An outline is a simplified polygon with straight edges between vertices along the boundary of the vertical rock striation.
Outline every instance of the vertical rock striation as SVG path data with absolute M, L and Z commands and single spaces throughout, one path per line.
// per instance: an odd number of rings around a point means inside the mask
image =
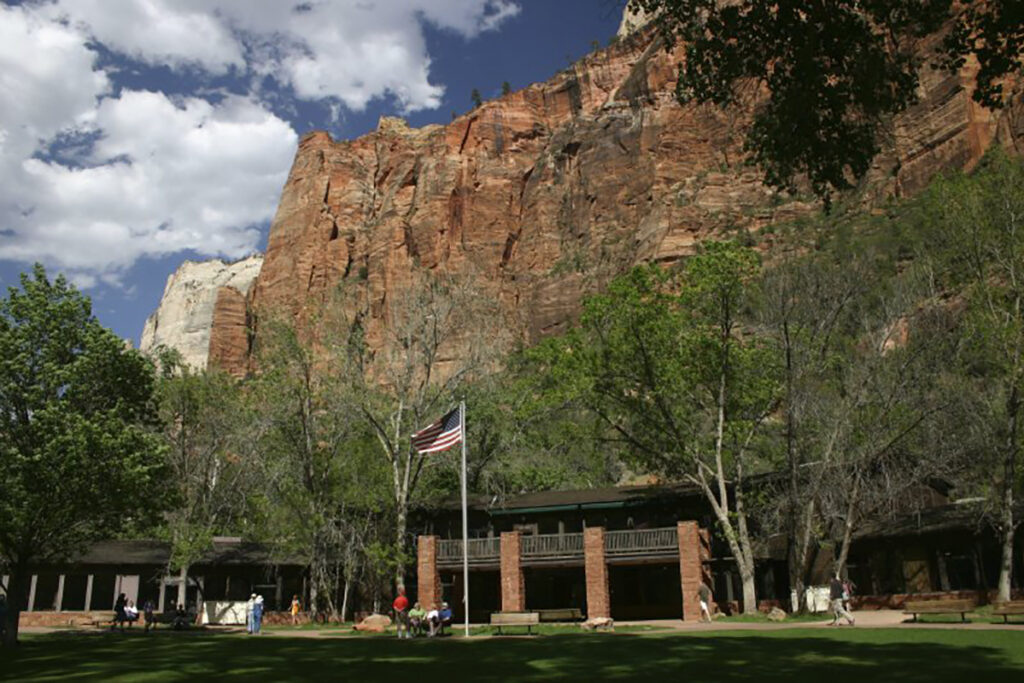
M 414 270 L 474 277 L 482 293 L 500 303 L 519 336 L 528 342 L 565 329 L 578 313 L 583 296 L 602 287 L 613 276 L 640 262 L 671 262 L 690 254 L 702 240 L 749 231 L 817 209 L 812 197 L 780 195 L 761 184 L 759 171 L 745 166 L 740 144 L 747 117 L 708 106 L 678 105 L 673 96 L 680 51 L 666 51 L 653 29 L 628 34 L 609 48 L 595 52 L 549 80 L 490 101 L 448 124 L 412 129 L 399 119 L 382 118 L 376 131 L 354 140 L 335 141 L 325 132 L 311 132 L 301 140 L 271 228 L 265 260 L 243 310 L 237 294 L 226 294 L 214 324 L 215 359 L 237 375 L 247 371 L 248 336 L 243 321 L 276 316 L 302 323 L 341 283 L 359 294 L 368 344 L 380 349 L 389 305 L 409 287 Z M 970 68 L 958 77 L 928 70 L 923 76 L 920 102 L 895 121 L 893 139 L 858 192 L 865 203 L 920 190 L 939 170 L 971 167 L 995 139 L 1015 149 L 1024 130 L 1021 102 L 996 115 L 979 108 L 970 100 Z
M 238 261 L 226 263 L 218 259 L 200 262 L 186 261 L 168 278 L 159 307 L 146 321 L 140 340 L 140 349 L 147 353 L 152 353 L 162 345 L 178 350 L 184 362 L 194 369 L 206 369 L 212 338 L 220 340 L 229 334 L 231 324 L 237 321 L 224 311 L 218 315 L 215 309 L 221 308 L 219 292 L 224 287 L 237 294 L 241 301 L 242 325 L 244 330 L 245 296 L 260 271 L 263 260 L 262 255 L 254 255 Z M 247 346 L 241 355 L 244 360 Z M 218 341 L 218 350 L 224 343 Z

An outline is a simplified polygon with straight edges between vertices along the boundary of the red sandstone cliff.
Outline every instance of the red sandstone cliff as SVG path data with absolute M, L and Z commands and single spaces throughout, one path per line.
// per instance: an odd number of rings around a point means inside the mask
M 691 252 L 698 241 L 739 228 L 756 229 L 816 208 L 812 201 L 777 195 L 760 183 L 758 170 L 744 167 L 739 149 L 743 120 L 707 106 L 680 106 L 673 98 L 677 53 L 668 53 L 649 31 L 595 53 L 547 81 L 489 102 L 447 125 L 410 129 L 398 119 L 382 119 L 377 131 L 352 141 L 334 141 L 324 132 L 309 133 L 301 141 L 271 229 L 263 267 L 247 301 L 248 316 L 274 313 L 302 320 L 342 280 L 358 288 L 367 303 L 369 343 L 379 345 L 387 306 L 408 286 L 413 268 L 458 274 L 474 272 L 481 287 L 522 321 L 520 333 L 529 340 L 562 330 L 577 314 L 582 296 L 639 261 L 673 261 Z M 923 76 L 921 102 L 897 120 L 893 143 L 878 161 L 863 191 L 866 200 L 888 194 L 916 192 L 939 170 L 972 166 L 995 138 L 1012 147 L 1020 144 L 1024 123 L 1020 105 L 994 116 L 971 102 L 964 79 L 930 71 Z M 210 359 L 236 373 L 245 373 L 248 343 L 240 297 L 229 293 L 217 299 Z

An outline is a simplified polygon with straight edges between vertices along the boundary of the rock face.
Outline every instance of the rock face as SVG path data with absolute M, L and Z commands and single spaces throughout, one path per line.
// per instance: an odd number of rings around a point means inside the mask
M 262 255 L 254 255 L 229 264 L 217 259 L 200 262 L 186 261 L 169 277 L 158 309 L 147 319 L 140 340 L 140 349 L 150 354 L 162 345 L 177 349 L 181 354 L 184 362 L 194 369 L 205 369 L 211 349 L 211 337 L 217 341 L 217 351 L 227 357 L 236 358 L 223 348 L 232 339 L 232 325 L 237 323 L 237 306 L 232 316 L 231 304 L 241 300 L 241 327 L 245 328 L 245 295 L 259 273 L 263 260 Z M 230 294 L 221 296 L 222 287 L 236 294 L 236 300 L 231 300 Z M 235 362 L 244 364 L 245 354 L 243 349 L 242 358 Z
M 447 124 L 411 129 L 401 120 L 384 118 L 375 132 L 354 140 L 333 141 L 326 132 L 310 132 L 301 141 L 271 229 L 265 261 L 243 311 L 237 295 L 226 295 L 212 335 L 219 364 L 238 374 L 247 371 L 241 321 L 272 314 L 302 322 L 342 282 L 365 304 L 363 322 L 370 347 L 382 347 L 388 308 L 410 285 L 413 271 L 474 276 L 482 293 L 499 303 L 526 342 L 561 331 L 577 316 L 583 296 L 602 287 L 610 278 L 639 262 L 670 262 L 689 255 L 703 239 L 736 235 L 817 209 L 812 197 L 780 195 L 761 184 L 759 171 L 744 166 L 740 147 L 746 116 L 699 105 L 680 106 L 673 97 L 679 51 L 666 51 L 654 31 L 644 28 L 581 60 L 548 81 L 495 99 Z M 971 167 L 994 139 L 1016 148 L 1024 131 L 1021 103 L 993 116 L 969 100 L 971 73 L 956 77 L 928 70 L 923 77 L 920 103 L 897 119 L 893 144 L 878 160 L 860 192 L 865 204 L 889 196 L 917 192 L 940 170 Z

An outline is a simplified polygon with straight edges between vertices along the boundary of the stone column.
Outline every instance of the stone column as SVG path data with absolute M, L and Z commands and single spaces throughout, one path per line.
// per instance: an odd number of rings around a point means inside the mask
M 437 547 L 438 537 L 422 535 L 417 538 L 417 598 L 423 609 L 428 610 L 440 607 L 442 600 L 442 592 L 440 576 L 437 566 Z
M 587 618 L 611 618 L 608 573 L 605 555 L 605 529 L 601 527 L 587 527 L 584 531 L 584 546 L 585 578 L 587 597 Z
M 56 598 L 54 608 L 58 612 L 62 611 L 64 590 L 65 586 L 65 574 L 60 574 L 58 578 L 58 584 Z
M 31 576 L 29 593 L 26 611 L 30 612 L 34 611 L 34 605 L 38 579 L 38 574 L 34 574 Z
M 518 530 L 510 532 L 502 532 L 500 539 L 500 561 L 502 612 L 521 612 L 526 610 L 525 591 L 525 582 L 521 562 L 521 534 Z
M 698 621 L 701 617 L 698 590 L 702 580 L 701 542 L 699 529 L 696 521 L 679 521 L 677 525 L 679 560 L 682 596 L 682 617 L 684 621 Z

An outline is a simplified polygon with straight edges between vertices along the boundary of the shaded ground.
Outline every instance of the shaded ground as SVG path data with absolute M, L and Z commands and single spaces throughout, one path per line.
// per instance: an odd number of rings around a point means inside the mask
M 174 681 L 205 677 L 257 680 L 334 680 L 415 681 L 665 680 L 666 676 L 684 677 L 688 681 L 818 681 L 825 677 L 830 683 L 898 680 L 905 683 L 983 680 L 1024 680 L 1024 631 L 984 631 L 937 629 L 793 629 L 789 630 L 681 632 L 551 635 L 533 638 L 486 638 L 400 641 L 392 637 L 347 638 L 343 637 L 299 638 L 280 632 L 262 638 L 204 632 L 141 634 L 69 632 L 27 636 L 17 652 L 0 651 L 0 679 L 23 681 L 63 680 Z

